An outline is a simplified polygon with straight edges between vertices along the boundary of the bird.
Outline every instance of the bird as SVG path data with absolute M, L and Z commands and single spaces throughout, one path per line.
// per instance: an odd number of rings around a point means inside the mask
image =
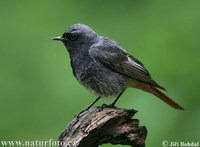
M 52 40 L 55 40 L 63 42 L 69 54 L 73 74 L 80 84 L 93 93 L 98 96 L 88 107 L 81 112 L 88 110 L 102 97 L 106 98 L 109 97 L 116 97 L 112 104 L 109 105 L 110 107 L 114 107 L 119 98 L 128 87 L 135 88 L 145 91 L 154 95 L 172 107 L 176 109 L 184 110 L 184 108 L 177 103 L 162 92 L 160 91 L 166 89 L 153 80 L 149 72 L 140 61 L 133 56 L 128 53 L 125 49 L 112 39 L 102 36 L 98 34 L 92 29 L 88 26 L 84 24 L 74 24 L 67 29 L 61 36 L 52 38 Z

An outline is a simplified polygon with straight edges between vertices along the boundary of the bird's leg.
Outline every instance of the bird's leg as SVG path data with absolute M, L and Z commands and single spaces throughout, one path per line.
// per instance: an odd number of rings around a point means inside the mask
M 113 103 L 108 106 L 113 107 L 114 107 L 114 106 L 118 100 L 125 90 L 123 90 L 117 97 Z
M 75 116 L 77 119 L 79 116 L 79 115 L 88 110 L 102 97 L 100 96 L 98 97 L 97 97 L 95 101 L 94 101 L 85 109 L 80 112 L 76 115 Z

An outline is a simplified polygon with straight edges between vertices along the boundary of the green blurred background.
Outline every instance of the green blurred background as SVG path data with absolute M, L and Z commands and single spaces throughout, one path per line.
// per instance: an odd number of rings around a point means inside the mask
M 153 79 L 167 88 L 166 94 L 182 105 L 186 111 L 175 110 L 152 95 L 135 89 L 128 89 L 117 103 L 117 107 L 129 108 L 133 108 L 140 111 L 134 117 L 140 119 L 140 125 L 145 125 L 148 130 L 148 134 L 146 144 L 149 147 L 157 147 L 162 146 L 162 140 L 173 141 L 200 141 L 200 101 L 199 97 L 200 53 L 200 1 L 171 0 L 167 1 L 133 1 L 129 0 L 119 1 L 114 0 L 108 1 L 66 1 L 62 0 L 58 1 L 52 1 L 48 0 L 40 1 L 26 0 L 10 1 L 2 0 L 0 3 L 0 117 L 0 140 L 47 140 L 52 139 L 57 140 L 57 138 L 68 123 L 73 119 L 74 115 L 89 105 L 96 97 L 79 84 L 73 76 L 68 53 L 62 43 L 50 40 L 52 37 L 59 36 L 70 26 L 77 23 L 82 23 L 89 26 L 101 35 L 109 37 L 116 41 L 130 53 L 143 62 L 152 75 Z M 115 99 L 102 99 L 96 104 L 110 103 Z M 103 145 L 103 147 L 110 147 L 110 144 Z

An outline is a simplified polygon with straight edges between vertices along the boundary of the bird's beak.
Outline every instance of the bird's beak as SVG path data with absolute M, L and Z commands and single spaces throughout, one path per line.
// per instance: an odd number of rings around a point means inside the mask
M 66 39 L 61 36 L 58 37 L 53 37 L 52 40 L 56 40 L 61 41 L 68 40 Z

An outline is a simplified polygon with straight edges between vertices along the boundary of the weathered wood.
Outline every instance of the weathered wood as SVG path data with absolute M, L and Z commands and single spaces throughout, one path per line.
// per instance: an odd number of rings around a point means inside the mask
M 106 107 L 97 107 L 89 109 L 89 111 L 86 111 L 77 118 L 73 119 L 67 126 L 59 137 L 59 141 L 64 144 L 59 147 L 97 147 L 100 145 L 107 143 L 116 144 L 129 145 L 135 147 L 145 147 L 145 141 L 147 133 L 147 130 L 145 126 L 138 126 L 140 122 L 136 119 L 131 119 L 137 111 L 132 109 L 127 109 L 113 108 L 105 106 Z

